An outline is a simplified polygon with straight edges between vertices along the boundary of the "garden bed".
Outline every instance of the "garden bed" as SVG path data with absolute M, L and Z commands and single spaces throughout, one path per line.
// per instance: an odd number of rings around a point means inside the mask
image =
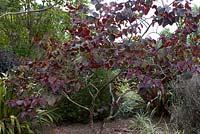
M 144 117 L 140 116 L 142 117 L 136 118 L 118 119 L 110 121 L 105 123 L 101 122 L 95 122 L 94 125 L 94 131 L 92 131 L 91 127 L 89 124 L 73 123 L 64 123 L 58 126 L 54 127 L 45 128 L 45 130 L 44 134 L 89 134 L 141 134 L 145 132 L 143 131 L 148 131 L 149 133 L 150 134 L 151 134 L 152 131 L 155 134 L 163 134 L 167 133 L 168 134 L 172 133 L 174 134 L 176 132 L 172 130 L 174 129 L 169 128 L 167 124 L 166 123 L 168 119 L 164 119 L 162 120 L 154 119 L 152 122 L 153 122 L 151 125 L 151 120 L 149 123 L 148 120 L 142 119 L 140 119 Z M 145 124 L 140 124 L 142 122 Z

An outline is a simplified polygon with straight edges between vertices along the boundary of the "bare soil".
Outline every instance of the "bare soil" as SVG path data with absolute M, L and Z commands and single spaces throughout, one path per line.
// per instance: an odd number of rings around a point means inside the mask
M 64 123 L 61 125 L 53 127 L 47 126 L 46 125 L 43 129 L 43 133 L 41 134 L 141 134 L 139 129 L 137 128 L 132 127 L 137 125 L 134 124 L 136 123 L 134 118 L 129 118 L 127 119 L 116 119 L 112 121 L 109 121 L 105 123 L 101 122 L 98 122 L 94 123 L 94 129 L 91 128 L 90 124 L 72 123 Z M 166 124 L 164 123 L 168 122 L 167 119 L 163 119 L 162 121 L 159 119 L 154 119 L 152 123 L 154 124 L 158 124 L 156 126 L 164 129 Z M 159 134 L 164 134 L 165 132 L 161 129 L 159 132 Z M 168 133 L 171 134 L 171 133 L 172 132 Z M 172 134 L 174 133 L 173 131 Z
M 130 126 L 134 123 L 133 119 L 129 118 L 130 119 L 118 119 L 104 123 L 102 122 L 98 122 L 94 123 L 94 130 L 92 130 L 91 126 L 88 124 L 72 123 L 74 124 L 64 124 L 60 126 L 54 127 L 44 127 L 45 133 L 42 134 L 101 134 L 99 133 L 104 134 L 137 134 L 136 130 L 131 129 Z

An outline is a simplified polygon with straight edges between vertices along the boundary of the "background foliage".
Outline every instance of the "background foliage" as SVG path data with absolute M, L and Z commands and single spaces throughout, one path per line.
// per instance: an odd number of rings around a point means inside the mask
M 172 104 L 174 89 L 173 84 L 179 76 L 190 78 L 195 74 L 200 74 L 199 22 L 200 18 L 199 10 L 191 8 L 190 1 L 174 1 L 169 5 L 164 5 L 160 6 L 156 5 L 154 0 L 143 1 L 141 0 L 106 4 L 98 0 L 92 0 L 96 10 L 92 11 L 89 9 L 86 3 L 79 3 L 79 1 L 65 3 L 65 11 L 59 8 L 65 1 L 43 1 L 43 4 L 37 4 L 34 0 L 24 1 L 5 1 L 1 0 L 1 13 L 12 12 L 23 10 L 35 10 L 48 7 L 56 3 L 55 7 L 43 12 L 29 13 L 17 15 L 8 15 L 1 18 L 0 24 L 1 28 L 0 45 L 4 48 L 10 50 L 17 55 L 24 57 L 20 66 L 9 72 L 9 79 L 5 82 L 9 92 L 15 95 L 2 103 L 8 103 L 11 108 L 19 108 L 20 112 L 16 117 L 28 120 L 38 119 L 38 109 L 43 109 L 48 108 L 47 94 L 54 96 L 58 96 L 52 104 L 65 113 L 67 119 L 72 118 L 80 121 L 84 120 L 88 117 L 92 125 L 94 118 L 103 118 L 107 114 L 109 119 L 114 118 L 120 109 L 122 113 L 125 113 L 124 109 L 134 113 L 136 105 L 132 108 L 124 108 L 124 106 L 128 106 L 127 102 L 128 97 L 127 92 L 132 91 L 136 92 L 141 98 L 137 97 L 137 101 L 142 99 L 150 111 L 159 115 L 165 114 L 169 114 L 169 108 Z M 169 25 L 176 24 L 178 28 L 172 33 L 167 31 L 162 32 L 157 40 L 144 36 L 150 27 L 156 24 L 163 28 Z M 149 24 L 147 20 L 150 10 L 155 11 Z M 127 91 L 122 91 L 126 88 L 123 83 L 127 84 Z M 130 96 L 135 104 L 134 96 Z M 146 26 L 146 31 L 140 30 Z M 123 85 L 115 84 L 120 81 Z M 80 114 L 85 115 L 80 118 Z

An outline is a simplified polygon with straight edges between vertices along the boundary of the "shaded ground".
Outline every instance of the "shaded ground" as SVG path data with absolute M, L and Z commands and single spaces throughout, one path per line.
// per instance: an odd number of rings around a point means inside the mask
M 127 119 L 118 119 L 111 121 L 105 123 L 103 128 L 103 124 L 102 122 L 98 122 L 94 123 L 94 126 L 95 132 L 93 132 L 89 124 L 82 124 L 78 123 L 68 124 L 62 124 L 61 126 L 53 127 L 44 127 L 43 134 L 141 134 L 138 128 L 134 128 L 135 123 L 134 118 L 131 118 Z M 156 124 L 157 124 L 159 128 L 159 131 L 155 132 L 158 134 L 166 134 L 166 131 L 162 130 L 164 129 L 166 124 L 163 123 L 166 121 L 159 122 L 158 120 L 154 120 L 154 123 L 151 125 Z M 174 134 L 174 132 L 167 132 L 167 134 Z M 132 125 L 132 129 L 131 127 Z
M 137 132 L 134 130 L 130 129 L 130 125 L 134 123 L 133 122 L 132 119 L 115 119 L 117 120 L 106 122 L 104 125 L 103 130 L 102 127 L 103 123 L 101 122 L 94 123 L 94 126 L 95 132 L 92 132 L 91 128 L 89 124 L 81 124 L 77 123 L 73 124 L 64 124 L 61 126 L 53 128 L 51 128 L 45 127 L 46 133 L 43 134 L 48 134 L 81 134 L 99 134 L 102 129 L 102 133 L 100 134 L 134 134 Z M 51 132 L 47 132 L 48 129 Z

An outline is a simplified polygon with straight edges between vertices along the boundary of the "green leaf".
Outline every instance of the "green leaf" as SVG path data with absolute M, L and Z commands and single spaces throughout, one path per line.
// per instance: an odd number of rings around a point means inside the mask
M 15 117 L 16 126 L 18 131 L 18 134 L 21 134 L 21 127 L 19 122 L 17 118 Z
M 112 42 L 116 41 L 115 40 L 115 36 L 112 34 L 109 35 L 109 40 Z
M 1 120 L 0 122 L 0 134 L 2 132 L 4 134 L 5 132 L 5 126 L 3 122 Z
M 15 116 L 11 115 L 10 118 L 12 127 L 13 126 L 15 125 Z

